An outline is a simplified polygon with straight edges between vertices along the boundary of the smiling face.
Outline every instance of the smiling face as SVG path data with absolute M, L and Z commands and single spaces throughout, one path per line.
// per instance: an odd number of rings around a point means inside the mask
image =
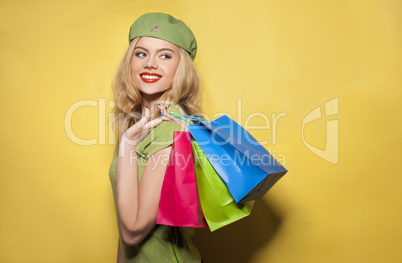
M 135 84 L 144 96 L 151 96 L 153 97 L 161 94 L 172 86 L 173 79 L 180 60 L 178 48 L 176 45 L 161 39 L 150 37 L 141 37 L 136 45 L 130 64 L 132 79 Z

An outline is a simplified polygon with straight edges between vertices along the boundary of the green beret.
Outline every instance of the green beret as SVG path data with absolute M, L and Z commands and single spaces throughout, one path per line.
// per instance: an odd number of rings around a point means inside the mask
M 195 37 L 189 27 L 186 26 L 184 22 L 175 18 L 168 14 L 160 13 L 147 13 L 138 18 L 135 22 L 131 25 L 129 35 L 129 42 L 131 42 L 134 38 L 139 37 L 153 37 L 161 39 L 172 43 L 186 50 L 189 54 L 193 61 L 195 57 L 197 49 L 197 43 Z

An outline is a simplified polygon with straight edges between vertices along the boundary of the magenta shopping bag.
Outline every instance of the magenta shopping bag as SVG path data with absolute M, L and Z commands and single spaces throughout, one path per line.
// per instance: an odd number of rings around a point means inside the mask
M 203 215 L 197 188 L 191 143 L 190 134 L 187 132 L 175 131 L 173 144 L 161 191 L 161 195 L 158 209 L 157 224 L 184 227 L 193 227 L 195 228 L 208 226 L 207 225 Z

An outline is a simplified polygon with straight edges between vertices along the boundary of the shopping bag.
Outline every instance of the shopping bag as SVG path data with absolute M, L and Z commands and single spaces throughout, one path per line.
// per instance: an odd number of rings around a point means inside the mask
M 190 135 L 188 132 L 174 131 L 174 139 L 162 187 L 157 217 L 157 224 L 184 227 L 205 227 L 206 225 L 199 199 L 195 174 Z
M 216 171 L 225 183 L 236 203 L 254 200 L 261 198 L 287 171 L 256 139 L 242 127 L 226 115 L 223 116 L 211 122 L 185 115 L 174 115 L 178 118 L 190 118 L 198 120 L 200 122 L 188 126 L 188 129 L 200 148 Z
M 243 218 L 249 215 L 252 209 L 253 202 L 241 203 L 236 203 L 225 184 L 216 172 L 207 159 L 196 142 L 192 141 L 194 156 L 196 156 L 195 170 L 197 182 L 198 190 L 204 215 L 210 230 L 213 231 Z

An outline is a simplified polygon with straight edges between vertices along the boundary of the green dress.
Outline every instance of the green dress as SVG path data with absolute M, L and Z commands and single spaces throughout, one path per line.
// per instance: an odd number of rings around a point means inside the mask
M 120 244 L 122 251 L 124 263 L 146 263 L 183 262 L 188 263 L 197 262 L 201 262 L 200 254 L 192 242 L 192 238 L 194 234 L 194 228 L 188 228 L 174 227 L 162 225 L 156 225 L 144 240 L 140 244 L 133 246 L 126 245 L 120 238 Z M 137 145 L 136 150 L 138 157 L 138 176 L 140 181 L 144 169 L 144 165 L 149 157 L 156 152 L 162 149 L 172 145 L 174 131 L 182 131 L 183 127 L 175 122 L 164 121 L 164 122 L 151 131 L 151 132 L 142 142 Z M 118 146 L 117 144 L 109 172 L 110 179 L 112 187 L 116 210 L 116 218 L 118 215 L 116 201 L 116 172 L 118 156 Z M 184 113 L 182 109 L 179 105 L 172 105 L 168 108 L 170 112 L 177 112 Z

